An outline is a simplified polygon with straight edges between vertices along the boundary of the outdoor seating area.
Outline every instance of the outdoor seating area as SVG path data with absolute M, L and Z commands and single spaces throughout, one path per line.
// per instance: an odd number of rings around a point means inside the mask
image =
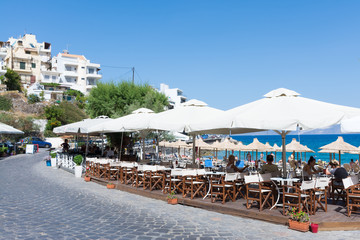
M 134 162 L 116 162 L 112 159 L 87 158 L 85 174 L 91 177 L 93 181 L 106 183 L 111 182 L 121 189 L 126 188 L 142 194 L 150 193 L 165 197 L 173 191 L 178 199 L 186 199 L 187 204 L 194 200 L 193 204 L 212 204 L 219 205 L 236 210 L 255 212 L 272 216 L 282 216 L 286 218 L 286 213 L 289 208 L 295 207 L 308 213 L 312 219 L 316 219 L 320 222 L 342 219 L 342 221 L 360 221 L 360 216 L 357 212 L 359 206 L 360 192 L 358 174 L 343 180 L 343 195 L 340 199 L 338 194 L 334 194 L 339 188 L 333 189 L 333 177 L 315 177 L 309 181 L 303 181 L 298 178 L 285 179 L 271 176 L 271 174 L 214 172 L 203 169 L 192 169 L 174 168 L 158 165 L 145 165 Z

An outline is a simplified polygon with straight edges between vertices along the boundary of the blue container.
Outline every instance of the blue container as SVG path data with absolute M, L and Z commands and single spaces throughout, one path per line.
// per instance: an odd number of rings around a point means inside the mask
M 51 166 L 51 160 L 46 160 L 46 166 Z

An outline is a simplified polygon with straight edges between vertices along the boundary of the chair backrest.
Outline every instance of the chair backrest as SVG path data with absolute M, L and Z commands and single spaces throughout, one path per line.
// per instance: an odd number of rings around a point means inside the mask
M 118 162 L 110 162 L 110 166 L 117 167 L 117 166 L 121 166 L 122 165 Z
M 143 165 L 143 171 L 147 171 L 156 172 L 157 170 L 157 166 L 151 165 Z
M 271 181 L 272 174 L 271 173 L 268 173 L 264 174 L 259 174 L 259 181 L 262 182 L 267 181 Z
M 171 176 L 182 176 L 182 174 L 183 170 L 181 169 L 171 169 Z
M 182 171 L 182 176 L 196 176 L 197 174 L 197 173 L 196 169 L 187 169 Z
M 238 174 L 236 173 L 226 173 L 225 177 L 225 181 L 230 182 L 237 180 L 238 176 Z
M 206 171 L 205 169 L 196 169 L 197 175 L 205 175 Z
M 305 190 L 314 189 L 315 185 L 315 180 L 312 180 L 308 181 L 303 181 L 301 185 L 301 190 Z
M 164 171 L 166 167 L 165 166 L 161 166 L 157 165 L 156 167 L 157 171 Z
M 345 171 L 349 172 L 351 171 L 351 168 L 349 164 L 345 163 L 344 165 L 343 163 L 343 167 L 347 170 Z
M 353 170 L 356 174 L 357 173 L 360 171 L 360 169 L 359 165 L 355 164 L 353 166 Z
M 327 178 L 326 177 L 322 178 L 317 178 L 316 181 L 315 187 L 317 188 L 324 189 L 329 185 L 330 179 L 331 178 Z
M 144 165 L 138 165 L 137 170 L 139 171 L 143 171 L 144 167 Z
M 213 168 L 213 164 L 211 159 L 206 159 L 205 162 L 205 168 Z
M 342 181 L 345 189 L 346 189 L 352 186 L 353 185 L 354 185 L 352 181 L 351 177 L 346 177 L 348 178 L 342 179 Z
M 237 175 L 237 179 L 244 179 L 245 173 L 237 173 L 238 177 Z
M 252 175 L 244 176 L 245 181 L 246 185 L 248 183 L 255 183 L 259 182 L 259 178 L 258 174 L 256 174 Z
M 358 183 L 359 183 L 359 175 L 353 175 L 355 176 L 350 176 L 350 178 L 351 178 L 354 185 Z

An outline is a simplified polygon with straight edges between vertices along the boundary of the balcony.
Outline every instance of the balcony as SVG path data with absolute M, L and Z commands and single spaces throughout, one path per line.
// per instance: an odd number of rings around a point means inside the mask
M 78 73 L 73 71 L 64 71 L 63 75 L 65 76 L 78 77 Z
M 99 79 L 103 76 L 102 75 L 95 72 L 93 73 L 87 73 L 86 76 L 88 78 L 94 78 Z

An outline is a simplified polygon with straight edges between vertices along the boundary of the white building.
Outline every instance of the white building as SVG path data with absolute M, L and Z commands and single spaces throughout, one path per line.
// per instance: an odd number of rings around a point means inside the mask
M 170 109 L 175 108 L 181 105 L 181 103 L 182 103 L 186 102 L 187 98 L 183 95 L 183 91 L 182 90 L 178 88 L 174 88 L 170 89 L 168 85 L 161 83 L 159 92 L 165 94 L 168 98 L 169 103 L 170 105 L 169 107 Z
M 60 84 L 68 86 L 73 89 L 78 90 L 87 95 L 94 86 L 96 86 L 97 81 L 103 76 L 98 73 L 100 69 L 100 64 L 92 63 L 82 55 L 78 55 L 70 54 L 66 51 L 62 52 L 64 53 L 60 53 L 55 57 L 53 57 L 52 62 L 52 66 L 56 72 L 60 73 L 59 82 Z M 50 76 L 47 78 L 50 79 Z
M 5 42 L 0 42 L 0 76 L 4 75 L 6 72 L 6 66 L 5 59 L 7 54 L 7 50 L 9 46 L 9 43 Z

